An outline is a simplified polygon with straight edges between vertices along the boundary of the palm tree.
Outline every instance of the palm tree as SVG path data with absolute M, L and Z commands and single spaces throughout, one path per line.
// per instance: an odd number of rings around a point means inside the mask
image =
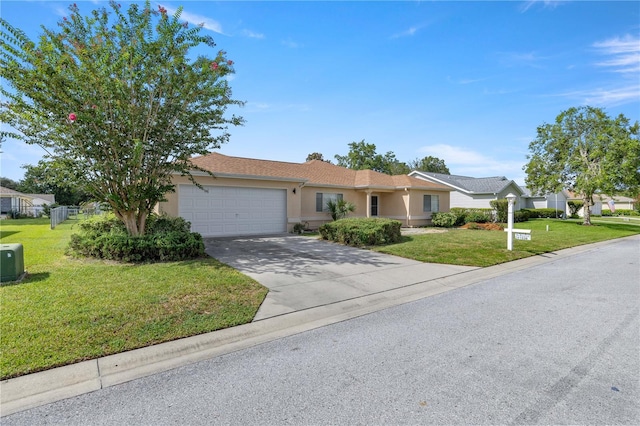
M 356 207 L 353 203 L 346 201 L 342 199 L 335 200 L 329 200 L 326 204 L 331 216 L 334 221 L 346 217 L 349 212 L 354 212 Z

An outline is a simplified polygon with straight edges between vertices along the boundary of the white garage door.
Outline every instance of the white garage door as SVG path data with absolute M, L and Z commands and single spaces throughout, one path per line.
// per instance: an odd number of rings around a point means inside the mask
M 179 215 L 191 223 L 191 229 L 205 237 L 251 235 L 281 233 L 286 232 L 286 190 L 280 189 L 204 186 L 206 192 L 193 185 L 179 185 Z

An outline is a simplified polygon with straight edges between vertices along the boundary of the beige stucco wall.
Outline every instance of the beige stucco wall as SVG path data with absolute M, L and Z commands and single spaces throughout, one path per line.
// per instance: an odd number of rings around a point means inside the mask
M 288 231 L 291 232 L 295 223 L 306 223 L 310 229 L 316 229 L 324 223 L 331 221 L 330 214 L 325 212 L 316 212 L 316 193 L 338 193 L 343 194 L 343 199 L 356 205 L 356 210 L 348 216 L 353 217 L 367 217 L 367 194 L 365 190 L 309 186 L 303 186 L 298 182 L 270 180 L 261 180 L 203 176 L 197 176 L 196 181 L 204 186 L 218 186 L 286 189 Z M 422 212 L 424 194 L 439 195 L 439 205 L 440 211 L 449 211 L 450 195 L 449 191 L 397 190 L 392 192 L 372 191 L 370 195 L 377 195 L 379 204 L 378 217 L 385 217 L 400 220 L 404 226 L 422 226 L 430 223 L 431 213 Z M 160 203 L 156 208 L 157 213 L 165 213 L 172 216 L 179 216 L 179 197 L 180 185 L 193 185 L 187 177 L 177 176 L 173 179 L 176 186 L 176 192 L 166 194 L 167 201 Z M 410 211 L 407 218 L 407 205 Z
M 377 191 L 373 190 L 370 195 L 378 197 L 378 217 L 384 217 L 399 220 L 406 226 L 423 226 L 430 223 L 431 213 L 423 213 L 423 198 L 424 194 L 439 195 L 440 211 L 449 212 L 450 191 L 399 190 L 388 192 Z M 331 220 L 329 213 L 315 212 L 316 193 L 343 193 L 343 199 L 356 204 L 356 210 L 348 216 L 353 217 L 367 217 L 367 194 L 365 190 L 359 190 L 306 186 L 302 190 L 302 205 L 301 222 L 306 222 L 311 229 L 315 229 L 322 224 Z M 407 218 L 407 205 L 411 209 Z

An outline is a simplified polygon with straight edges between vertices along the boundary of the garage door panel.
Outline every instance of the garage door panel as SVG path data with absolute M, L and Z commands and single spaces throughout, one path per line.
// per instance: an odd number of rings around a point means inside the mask
M 201 190 L 194 185 L 180 185 L 178 189 L 179 193 L 179 215 L 192 223 L 191 227 L 194 232 L 198 232 L 205 236 L 226 236 L 277 233 L 286 232 L 286 189 L 277 189 L 205 186 L 206 191 Z

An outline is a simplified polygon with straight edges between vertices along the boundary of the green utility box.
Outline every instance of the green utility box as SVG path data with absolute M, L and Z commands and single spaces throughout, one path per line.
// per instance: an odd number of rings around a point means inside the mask
M 0 244 L 0 282 L 5 282 L 16 281 L 20 279 L 24 273 L 24 267 L 23 244 Z

